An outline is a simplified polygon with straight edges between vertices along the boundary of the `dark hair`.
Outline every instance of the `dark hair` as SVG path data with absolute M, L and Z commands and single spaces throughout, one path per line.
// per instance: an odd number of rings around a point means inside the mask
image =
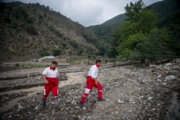
M 52 61 L 52 64 L 57 64 L 55 65 L 59 64 L 55 61 Z
M 100 59 L 97 59 L 96 62 L 96 64 L 102 62 Z

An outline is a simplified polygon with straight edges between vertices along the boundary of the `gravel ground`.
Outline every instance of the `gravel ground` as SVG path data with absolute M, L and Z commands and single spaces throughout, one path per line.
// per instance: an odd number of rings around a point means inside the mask
M 174 62 L 160 65 L 152 65 L 148 68 L 138 68 L 134 66 L 122 66 L 118 65 L 113 67 L 113 64 L 104 64 L 100 69 L 98 80 L 102 83 L 103 87 L 103 95 L 106 101 L 102 102 L 97 102 L 97 90 L 93 89 L 92 93 L 88 97 L 83 108 L 79 108 L 79 102 L 82 95 L 85 89 L 85 77 L 88 70 L 90 66 L 71 66 L 60 70 L 64 72 L 67 79 L 66 81 L 61 81 L 59 88 L 59 103 L 61 107 L 61 111 L 55 111 L 52 97 L 51 93 L 48 98 L 46 110 L 41 108 L 42 96 L 42 91 L 43 87 L 33 87 L 26 89 L 13 90 L 2 92 L 0 92 L 1 104 L 0 104 L 4 109 L 8 108 L 6 112 L 1 112 L 1 119 L 19 119 L 17 120 L 24 119 L 30 120 L 34 119 L 37 120 L 41 119 L 68 120 L 132 120 L 176 120 L 180 119 L 179 112 L 180 84 L 180 60 L 175 60 Z M 8 103 L 9 103 L 18 98 L 23 98 L 14 102 L 14 106 L 8 107 Z M 21 83 L 17 82 L 17 83 L 13 83 L 18 86 Z M 4 83 L 0 81 L 2 87 Z M 30 71 L 36 72 L 38 72 L 34 70 Z M 40 73 L 41 70 L 38 69 Z M 23 73 L 24 75 L 27 71 Z M 12 77 L 13 72 L 11 72 Z M 8 74 L 5 75 L 8 77 Z

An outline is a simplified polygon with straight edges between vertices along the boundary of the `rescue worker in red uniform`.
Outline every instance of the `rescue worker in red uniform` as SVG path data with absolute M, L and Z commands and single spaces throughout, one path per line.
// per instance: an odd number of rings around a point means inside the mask
M 59 84 L 58 79 L 59 73 L 57 68 L 55 67 L 57 67 L 57 63 L 56 61 L 52 61 L 52 62 L 51 66 L 46 68 L 42 73 L 42 77 L 44 81 L 44 85 L 43 100 L 43 109 L 46 105 L 46 100 L 48 96 L 50 91 L 52 91 L 52 95 L 53 95 L 54 102 L 56 105 L 55 109 L 59 109 L 58 100 L 58 82 Z
M 91 92 L 94 86 L 97 90 L 98 88 L 98 101 L 104 101 L 106 100 L 102 98 L 102 90 L 103 88 L 101 84 L 98 80 L 97 78 L 98 74 L 98 69 L 101 65 L 102 63 L 102 61 L 98 59 L 97 61 L 96 59 L 96 64 L 91 67 L 88 73 L 86 84 L 86 87 L 85 92 L 84 92 L 80 102 L 80 106 L 83 107 L 85 100 Z

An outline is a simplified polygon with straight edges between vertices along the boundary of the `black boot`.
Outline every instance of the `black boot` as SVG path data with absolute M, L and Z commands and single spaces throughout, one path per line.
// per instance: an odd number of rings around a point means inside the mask
M 81 109 L 82 107 L 83 109 L 84 103 L 80 102 L 79 105 Z
M 58 111 L 60 110 L 59 101 L 58 103 L 58 98 L 57 97 L 55 98 L 54 99 L 55 110 Z
M 98 98 L 99 103 L 100 102 L 104 101 L 106 100 L 102 98 Z
M 43 101 L 42 107 L 45 108 L 46 106 L 46 98 L 43 98 L 42 102 Z

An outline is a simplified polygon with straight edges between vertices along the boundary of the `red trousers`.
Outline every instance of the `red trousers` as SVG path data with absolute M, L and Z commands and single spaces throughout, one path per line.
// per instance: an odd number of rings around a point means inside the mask
M 100 82 L 99 81 L 97 86 L 95 83 L 95 80 L 93 79 L 89 76 L 88 75 L 86 85 L 86 89 L 84 93 L 83 94 L 82 99 L 81 97 L 81 101 L 83 104 L 85 100 L 91 92 L 94 86 L 96 89 L 98 89 L 98 98 L 101 99 L 102 99 L 102 90 L 103 88 Z
M 44 84 L 44 90 L 43 97 L 46 98 L 48 97 L 50 91 L 52 91 L 52 93 L 53 97 L 57 97 L 58 95 L 58 82 L 57 78 L 50 78 L 48 77 L 46 78 L 49 83 L 48 84 Z

